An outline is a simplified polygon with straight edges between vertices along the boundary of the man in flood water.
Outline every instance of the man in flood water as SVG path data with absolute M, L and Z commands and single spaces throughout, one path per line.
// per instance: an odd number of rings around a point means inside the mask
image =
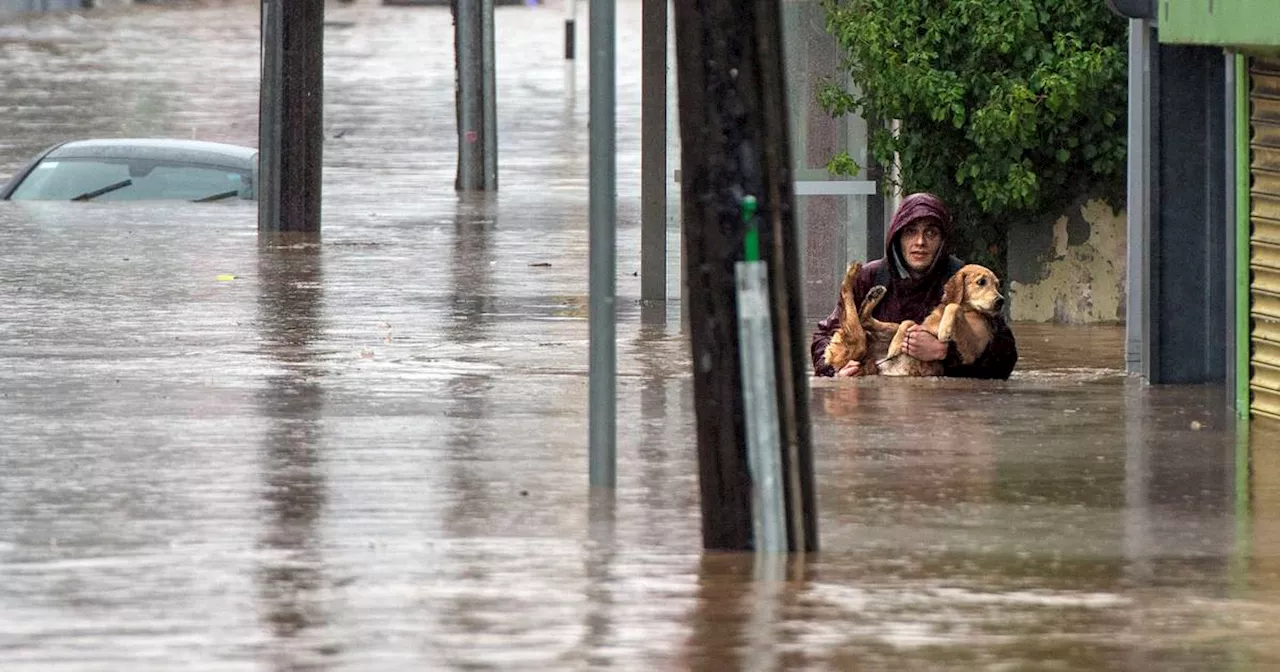
M 854 299 L 861 306 L 870 288 L 883 284 L 888 292 L 873 311 L 873 317 L 886 322 L 914 321 L 920 324 L 940 302 L 945 284 L 965 263 L 950 254 L 953 220 L 942 199 L 928 193 L 917 193 L 906 197 L 895 212 L 887 232 L 884 257 L 863 266 L 854 283 Z M 995 333 L 988 347 L 976 361 L 968 365 L 962 363 L 954 345 L 942 342 L 919 325 L 911 329 L 904 343 L 904 352 L 921 361 L 942 361 L 946 376 L 997 379 L 1008 379 L 1018 357 L 1014 335 L 1003 318 L 997 317 Z M 833 314 L 820 322 L 812 337 L 811 352 L 815 374 L 821 376 L 858 376 L 864 374 L 858 361 L 850 362 L 838 371 L 823 361 L 823 354 L 834 333 L 838 330 L 844 311 L 838 296 Z

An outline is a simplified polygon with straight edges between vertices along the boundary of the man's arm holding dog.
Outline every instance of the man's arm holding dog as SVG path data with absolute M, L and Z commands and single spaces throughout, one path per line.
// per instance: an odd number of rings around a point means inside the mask
M 908 329 L 904 338 L 902 352 L 922 362 L 928 362 L 944 360 L 954 348 L 951 348 L 949 343 L 940 340 L 922 325 L 917 324 Z
M 991 342 L 983 353 L 972 364 L 964 365 L 956 348 L 952 344 L 944 361 L 945 375 L 951 377 L 961 377 L 987 379 L 1008 379 L 1018 360 L 1016 341 L 1012 331 L 1003 318 L 996 318 Z

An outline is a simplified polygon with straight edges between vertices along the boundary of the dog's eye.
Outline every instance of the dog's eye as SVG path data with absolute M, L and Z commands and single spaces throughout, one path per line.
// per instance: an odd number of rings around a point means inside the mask
M 984 278 L 979 278 L 977 282 L 977 285 L 981 287 L 986 285 L 988 281 Z

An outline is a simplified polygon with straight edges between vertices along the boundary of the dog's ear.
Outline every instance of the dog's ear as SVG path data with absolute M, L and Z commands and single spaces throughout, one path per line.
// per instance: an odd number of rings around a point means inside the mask
M 945 285 L 941 302 L 944 305 L 955 303 L 963 303 L 966 295 L 968 280 L 966 271 L 962 270 L 955 273 Z

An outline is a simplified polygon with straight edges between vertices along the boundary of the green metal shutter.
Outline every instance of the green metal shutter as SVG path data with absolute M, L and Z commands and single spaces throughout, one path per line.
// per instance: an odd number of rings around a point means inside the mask
M 1252 410 L 1257 415 L 1280 419 L 1280 60 L 1252 58 L 1250 62 L 1251 136 L 1251 219 L 1252 227 L 1250 245 L 1252 344 L 1250 386 L 1252 394 Z

